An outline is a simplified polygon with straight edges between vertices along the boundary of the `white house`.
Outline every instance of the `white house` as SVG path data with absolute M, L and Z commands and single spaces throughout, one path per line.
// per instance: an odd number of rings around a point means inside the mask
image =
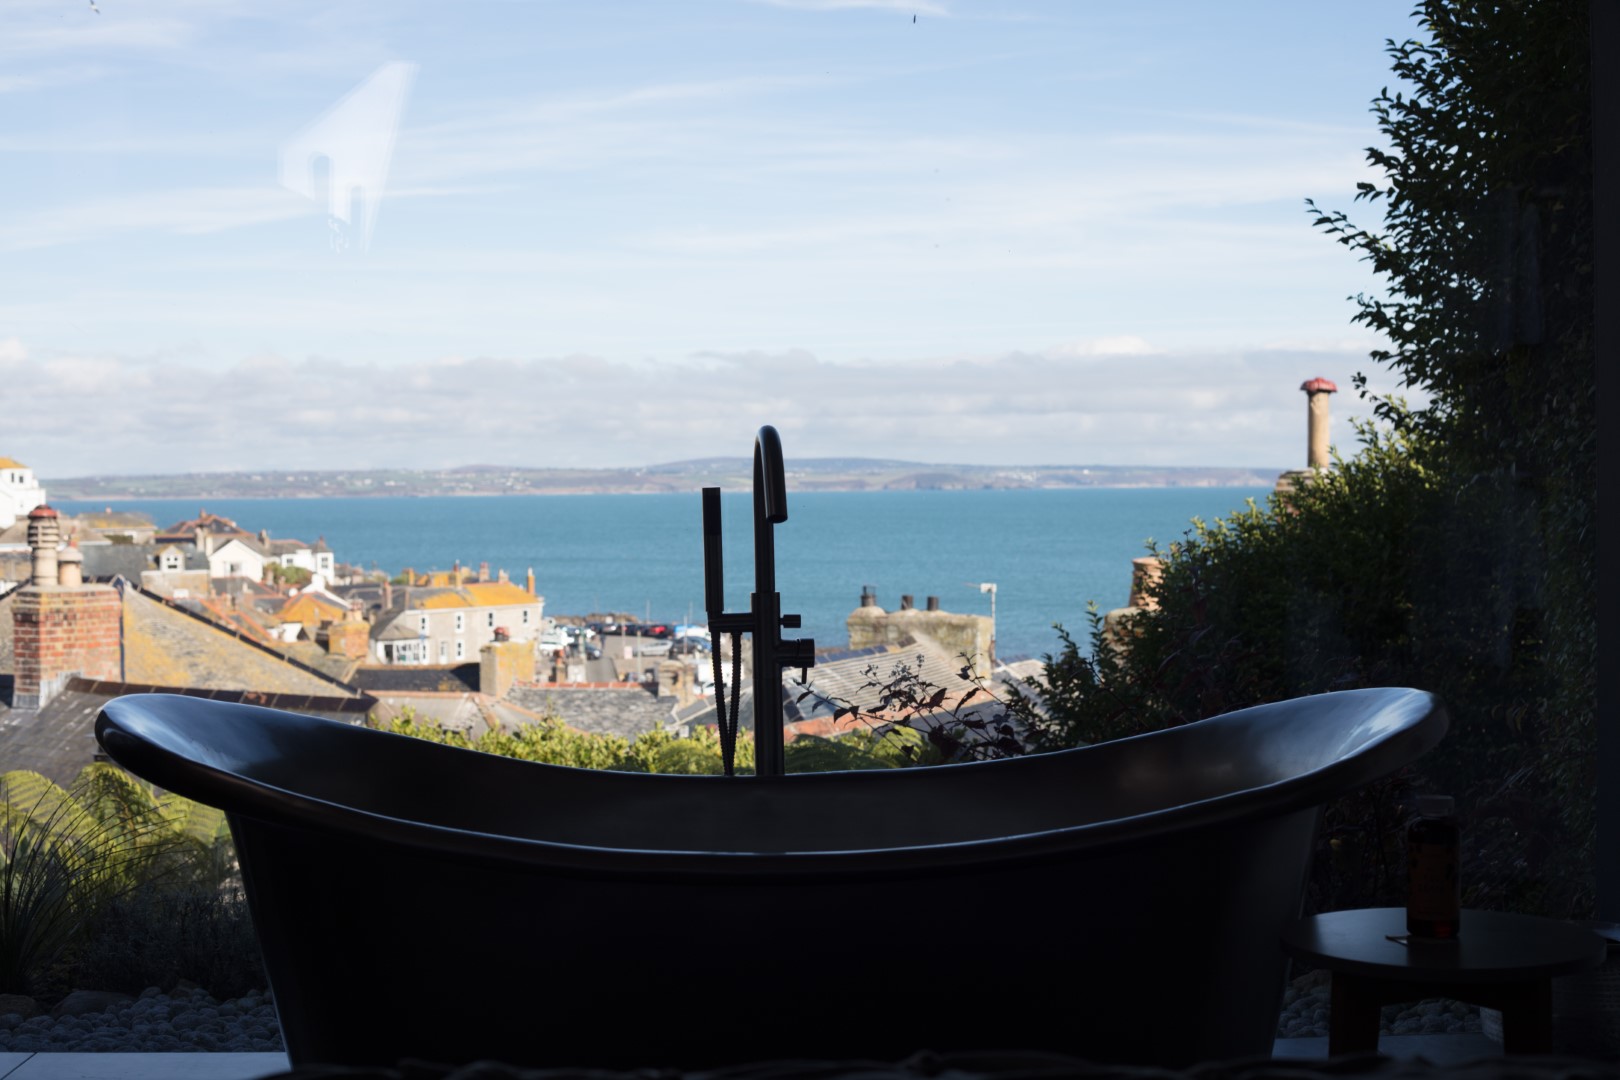
M 243 577 L 258 580 L 263 578 L 268 556 L 258 546 L 241 537 L 231 537 L 207 553 L 211 578 Z
M 0 529 L 9 527 L 32 510 L 46 502 L 46 493 L 34 476 L 33 470 L 12 458 L 0 456 Z
M 270 560 L 285 568 L 300 568 L 314 574 L 319 574 L 328 582 L 335 579 L 335 556 L 322 537 L 313 545 L 297 539 L 271 539 L 267 531 L 260 530 L 259 537 L 260 546 L 269 554 Z

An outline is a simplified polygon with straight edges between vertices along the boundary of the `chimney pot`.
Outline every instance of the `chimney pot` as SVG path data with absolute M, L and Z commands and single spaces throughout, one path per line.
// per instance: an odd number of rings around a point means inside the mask
M 45 586 L 58 584 L 58 561 L 57 549 L 60 538 L 59 514 L 53 508 L 43 504 L 29 512 L 26 534 L 31 553 L 31 569 L 30 584 L 34 586 Z
M 901 610 L 914 610 L 914 596 L 911 594 L 902 594 L 901 599 Z
M 1307 467 L 1313 469 L 1325 469 L 1330 466 L 1329 419 L 1329 395 L 1337 392 L 1337 386 L 1326 378 L 1318 377 L 1302 383 L 1300 389 L 1308 395 L 1308 454 Z
M 930 612 L 936 612 L 940 610 L 940 604 L 938 596 L 928 596 L 926 599 L 926 610 Z
M 83 584 L 82 570 L 83 555 L 76 546 L 71 545 L 58 553 L 58 582 L 62 587 L 77 588 Z

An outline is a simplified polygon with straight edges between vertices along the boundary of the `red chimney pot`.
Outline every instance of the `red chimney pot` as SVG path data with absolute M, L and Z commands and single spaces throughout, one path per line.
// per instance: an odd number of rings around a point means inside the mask
M 1301 384 L 1300 389 L 1309 394 L 1320 392 L 1335 393 L 1339 390 L 1333 382 L 1325 378 L 1317 377 Z

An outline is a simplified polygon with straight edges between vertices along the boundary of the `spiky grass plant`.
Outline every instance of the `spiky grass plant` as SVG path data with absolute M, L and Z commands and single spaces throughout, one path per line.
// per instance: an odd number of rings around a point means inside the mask
M 147 789 L 110 766 L 93 766 L 80 776 L 71 793 L 39 774 L 20 770 L 0 774 L 0 992 L 29 993 L 43 974 L 85 936 L 95 919 L 115 900 L 162 877 L 184 872 L 194 864 L 185 834 Z

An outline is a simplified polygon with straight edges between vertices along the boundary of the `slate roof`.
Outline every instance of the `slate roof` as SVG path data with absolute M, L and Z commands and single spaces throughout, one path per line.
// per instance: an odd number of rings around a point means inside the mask
M 946 707 L 961 700 L 978 685 L 960 675 L 965 662 L 932 641 L 912 641 L 904 644 L 832 651 L 818 655 L 816 666 L 810 669 L 808 687 L 814 692 L 801 700 L 805 687 L 798 684 L 796 672 L 783 682 L 783 716 L 790 742 L 795 733 L 837 736 L 863 721 L 845 718 L 832 722 L 838 706 L 849 704 L 876 715 L 881 708 L 881 686 L 891 681 L 901 663 L 929 685 L 947 690 Z M 1028 693 L 1026 677 L 1040 672 L 1040 661 L 1027 661 L 1015 668 L 998 667 L 989 689 L 1000 698 L 1009 682 Z M 687 729 L 717 724 L 713 700 L 702 700 L 674 713 L 675 722 Z M 739 730 L 753 730 L 754 720 L 753 685 L 744 684 L 739 711 Z M 974 695 L 961 710 L 964 716 L 984 711 L 989 715 L 1000 714 L 1001 708 L 990 696 Z
M 518 686 L 509 691 L 507 700 L 541 715 L 556 715 L 571 727 L 588 733 L 620 735 L 632 739 L 643 733 L 663 728 L 673 722 L 674 697 L 655 697 L 649 690 L 639 685 L 629 686 L 592 687 Z
M 461 692 L 478 691 L 480 683 L 480 666 L 476 661 L 452 665 L 369 665 L 358 667 L 349 678 L 350 684 L 363 691 L 379 694 L 409 691 L 428 692 Z
M 437 692 L 404 691 L 379 693 L 373 713 L 379 722 L 385 723 L 409 712 L 418 722 L 427 722 L 448 730 L 457 731 L 475 740 L 491 729 L 509 731 L 515 728 L 540 723 L 546 715 L 513 702 L 474 692 Z
M 0 770 L 25 769 L 41 773 L 59 784 L 68 785 L 85 766 L 97 760 L 106 760 L 94 738 L 94 721 L 102 708 L 109 700 L 130 694 L 169 693 L 254 704 L 357 724 L 362 723 L 375 702 L 371 699 L 313 695 L 268 694 L 237 690 L 208 690 L 73 678 L 42 710 L 0 710 Z
M 156 545 L 108 544 L 91 546 L 81 549 L 84 556 L 82 574 L 86 581 L 106 581 L 118 576 L 133 580 L 139 580 L 142 572 L 156 568 L 155 557 Z
M 672 715 L 673 723 L 688 733 L 697 728 L 718 726 L 714 699 L 700 699 L 684 707 L 676 709 Z M 745 682 L 742 687 L 738 708 L 738 731 L 752 731 L 754 727 L 754 699 L 752 683 Z M 731 695 L 731 686 L 727 684 L 727 697 Z

